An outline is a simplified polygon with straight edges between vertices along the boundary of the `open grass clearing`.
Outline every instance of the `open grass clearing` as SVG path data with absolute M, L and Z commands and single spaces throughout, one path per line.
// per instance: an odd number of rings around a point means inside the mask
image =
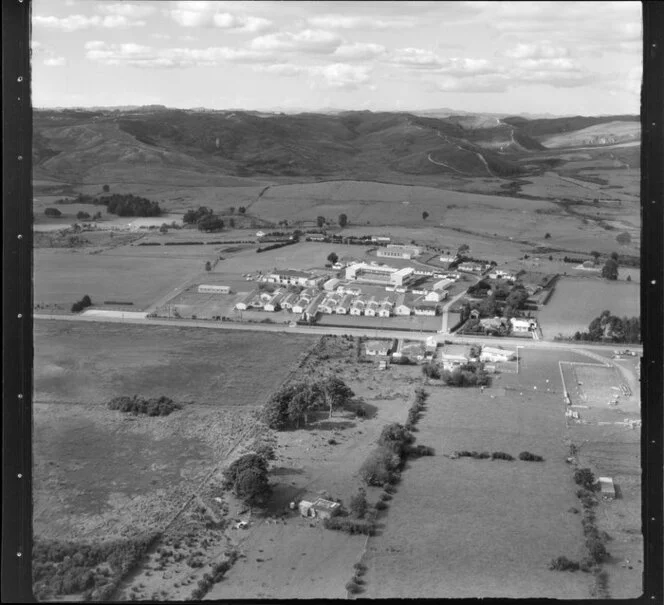
M 259 406 L 285 376 L 291 366 L 316 340 L 304 335 L 265 334 L 254 332 L 237 332 L 221 333 L 204 329 L 109 324 L 36 321 L 35 326 L 34 392 L 36 402 L 105 403 L 115 396 L 136 394 L 145 397 L 165 395 L 176 401 L 190 401 L 217 406 Z
M 547 303 L 537 314 L 545 339 L 551 339 L 558 335 L 571 336 L 577 331 L 586 331 L 591 321 L 600 315 L 603 310 L 608 309 L 613 315 L 633 317 L 640 315 L 640 291 L 638 283 L 631 283 L 624 281 L 609 281 L 598 278 L 560 278 L 557 283 L 553 294 Z
M 201 259 L 170 259 L 166 262 L 152 258 L 139 259 L 134 257 L 126 258 L 101 254 L 88 254 L 82 251 L 46 249 L 36 249 L 34 253 L 34 303 L 71 304 L 85 294 L 90 296 L 94 304 L 101 304 L 104 300 L 131 301 L 136 310 L 142 310 L 160 296 L 162 296 L 189 276 L 193 276 L 204 269 Z

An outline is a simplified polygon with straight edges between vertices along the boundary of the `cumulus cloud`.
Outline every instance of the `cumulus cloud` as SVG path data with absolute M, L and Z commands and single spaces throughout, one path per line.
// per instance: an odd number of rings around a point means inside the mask
M 216 27 L 231 32 L 258 33 L 272 28 L 272 22 L 265 18 L 242 14 L 235 14 L 235 10 L 244 6 L 240 3 L 214 2 L 175 2 L 176 7 L 168 12 L 171 18 L 182 27 Z
M 228 63 L 247 63 L 264 62 L 270 58 L 266 54 L 250 50 L 225 47 L 210 47 L 202 49 L 192 48 L 172 48 L 158 49 L 148 46 L 131 43 L 117 44 L 109 44 L 97 41 L 92 41 L 85 44 L 87 59 L 106 65 L 118 66 L 122 65 L 146 68 L 207 67 L 214 67 Z
M 135 4 L 122 2 L 124 3 L 107 4 L 103 3 L 98 6 L 98 7 L 101 12 L 109 15 L 115 15 L 125 17 L 130 19 L 143 18 L 155 13 L 156 9 L 154 5 L 144 4 Z
M 342 89 L 355 89 L 368 83 L 370 79 L 370 69 L 365 66 L 359 66 L 340 63 L 336 63 L 312 68 L 311 74 L 322 77 L 325 83 L 328 87 Z
M 431 51 L 424 49 L 409 47 L 395 50 L 391 55 L 390 62 L 414 68 L 430 69 L 439 68 L 441 64 L 441 59 L 437 54 Z
M 392 29 L 398 29 L 406 27 L 412 27 L 415 23 L 409 19 L 393 19 L 375 18 L 371 16 L 351 16 L 335 14 L 328 14 L 308 18 L 307 21 L 310 26 L 323 29 L 373 29 L 377 30 Z
M 296 52 L 322 54 L 332 54 L 342 43 L 341 38 L 334 34 L 323 30 L 315 30 L 307 29 L 295 33 L 289 32 L 280 32 L 266 35 L 255 38 L 250 42 L 250 47 L 255 50 L 266 51 Z
M 65 57 L 47 57 L 43 62 L 44 65 L 50 67 L 61 67 L 67 64 Z
M 556 46 L 547 41 L 536 43 L 521 43 L 512 48 L 507 50 L 504 54 L 507 58 L 522 59 L 548 59 L 566 57 L 570 54 L 567 48 L 560 46 Z
M 249 16 L 239 16 L 228 13 L 216 13 L 213 17 L 213 22 L 216 27 L 231 31 L 256 33 L 270 29 L 272 26 L 272 22 L 265 18 Z
M 334 57 L 345 61 L 357 61 L 374 59 L 383 55 L 386 53 L 386 48 L 382 45 L 370 43 L 345 43 L 338 47 L 337 47 L 333 54 Z
M 65 17 L 45 16 L 34 16 L 33 23 L 37 26 L 69 32 L 97 27 L 113 29 L 118 28 L 141 27 L 146 25 L 145 21 L 130 19 L 121 15 L 109 15 L 102 17 L 96 15 L 89 17 L 77 14 Z
M 269 73 L 274 75 L 290 77 L 297 76 L 308 73 L 308 69 L 303 66 L 296 65 L 289 63 L 280 63 L 278 64 L 258 65 L 254 68 L 262 72 Z

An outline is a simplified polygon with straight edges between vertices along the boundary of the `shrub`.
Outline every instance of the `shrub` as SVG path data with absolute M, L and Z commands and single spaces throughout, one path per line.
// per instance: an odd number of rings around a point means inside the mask
M 351 513 L 355 516 L 360 519 L 364 517 L 367 511 L 368 507 L 368 503 L 366 497 L 366 491 L 361 487 L 356 494 L 352 496 L 350 502 L 349 506 Z
M 161 416 L 166 416 L 170 414 L 174 411 L 182 408 L 181 404 L 176 403 L 168 397 L 162 396 L 155 398 L 145 399 L 136 395 L 132 397 L 122 396 L 114 398 L 108 402 L 107 407 L 112 410 L 116 410 L 126 413 L 130 413 L 134 415 Z
M 389 494 L 393 494 L 396 492 L 396 488 L 392 485 L 389 485 L 389 484 L 384 487 L 384 491 Z
M 586 541 L 586 546 L 589 552 L 591 559 L 597 563 L 600 563 L 607 559 L 609 555 L 603 543 L 599 538 L 594 536 L 590 536 Z
M 520 453 L 518 457 L 520 460 L 527 461 L 541 461 L 545 460 L 541 456 L 533 454 L 527 451 L 525 451 Z
M 580 566 L 578 562 L 571 560 L 564 556 L 560 556 L 550 562 L 550 570 L 563 571 L 577 571 Z
M 364 520 L 350 519 L 346 517 L 333 517 L 329 519 L 324 519 L 323 525 L 326 529 L 343 531 L 352 535 L 357 534 L 369 535 L 372 536 L 375 532 L 376 526 L 374 521 L 370 519 Z
M 353 567 L 356 571 L 356 575 L 359 571 L 360 572 L 364 573 L 366 571 L 367 567 L 363 563 L 359 562 L 358 562 L 354 564 Z
M 376 502 L 375 506 L 376 510 L 384 510 L 388 508 L 388 506 L 386 502 L 382 500 L 380 500 Z
M 336 445 L 338 443 L 334 438 L 330 438 L 327 443 L 330 445 Z
M 501 460 L 513 461 L 514 457 L 504 452 L 493 452 L 491 459 L 494 460 L 500 459 Z
M 361 588 L 360 587 L 356 582 L 351 580 L 351 581 L 347 582 L 345 586 L 346 590 L 352 594 L 356 594 L 356 593 L 360 592 Z
M 590 491 L 594 491 L 595 481 L 595 477 L 590 468 L 583 468 L 575 471 L 574 475 L 574 479 L 577 484 L 581 486 Z
M 389 501 L 392 499 L 392 495 L 388 493 L 383 493 L 382 495 L 381 493 L 380 499 L 383 501 Z
M 360 474 L 363 480 L 369 485 L 381 486 L 391 481 L 401 464 L 401 460 L 399 456 L 391 451 L 384 447 L 379 447 L 371 453 L 362 465 L 360 469 Z

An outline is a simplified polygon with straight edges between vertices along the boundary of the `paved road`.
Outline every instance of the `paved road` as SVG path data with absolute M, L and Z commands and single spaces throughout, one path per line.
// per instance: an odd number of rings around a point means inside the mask
M 239 323 L 178 319 L 125 319 L 114 317 L 98 317 L 79 315 L 62 315 L 34 314 L 34 320 L 51 320 L 83 322 L 118 323 L 141 325 L 155 325 L 230 330 L 259 331 L 277 333 L 296 333 L 312 335 L 349 335 L 376 338 L 377 329 L 360 327 L 356 328 L 327 326 L 301 326 L 289 327 L 283 324 L 261 324 Z M 510 338 L 490 339 L 486 337 L 465 335 L 461 337 L 452 335 L 428 332 L 409 332 L 393 330 L 380 330 L 380 336 L 384 338 L 406 338 L 414 340 L 424 340 L 432 335 L 436 337 L 438 342 L 448 341 L 454 343 L 463 343 L 495 341 L 496 345 L 515 347 L 543 349 L 611 351 L 615 348 L 616 344 L 579 344 L 567 342 L 557 342 L 537 341 L 524 338 Z M 642 354 L 642 346 L 630 345 L 630 349 Z

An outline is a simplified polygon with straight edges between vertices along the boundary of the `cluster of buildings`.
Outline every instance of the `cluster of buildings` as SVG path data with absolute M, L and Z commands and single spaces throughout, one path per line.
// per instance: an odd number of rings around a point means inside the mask
M 413 289 L 408 293 L 408 285 L 424 273 L 411 267 L 397 268 L 378 264 L 359 262 L 347 266 L 344 271 L 345 279 L 295 270 L 280 270 L 266 275 L 263 281 L 281 286 L 271 291 L 255 290 L 234 306 L 239 310 L 253 309 L 271 312 L 283 309 L 302 316 L 306 320 L 314 318 L 319 314 L 332 314 L 387 318 L 394 316 L 436 316 L 440 311 L 440 303 L 448 297 L 447 289 L 458 276 L 454 275 L 439 279 L 427 288 Z

